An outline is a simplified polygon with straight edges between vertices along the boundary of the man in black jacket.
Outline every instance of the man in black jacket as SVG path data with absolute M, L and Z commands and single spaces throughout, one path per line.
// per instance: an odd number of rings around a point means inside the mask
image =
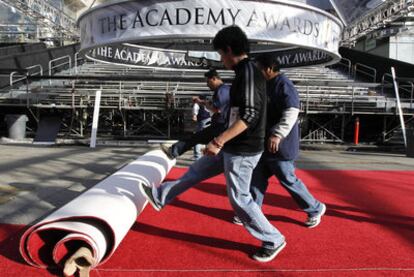
M 254 170 L 251 185 L 251 193 L 256 203 L 261 207 L 268 184 L 268 179 L 273 175 L 278 179 L 281 184 L 289 193 L 298 205 L 308 216 L 305 225 L 309 228 L 314 228 L 321 222 L 321 218 L 324 214 L 326 210 L 326 206 L 315 198 L 309 191 L 304 183 L 295 175 L 295 160 L 298 156 L 300 139 L 298 120 L 300 109 L 300 104 L 299 95 L 293 84 L 284 74 L 280 72 L 279 64 L 275 56 L 269 53 L 260 55 L 256 59 L 257 65 L 267 81 L 267 93 L 268 99 L 265 150 L 258 164 Z M 233 222 L 239 224 L 236 216 Z
M 261 262 L 271 261 L 286 245 L 285 238 L 265 217 L 259 205 L 253 201 L 250 191 L 250 183 L 253 171 L 259 160 L 264 149 L 264 144 L 266 117 L 266 82 L 261 73 L 248 57 L 249 44 L 245 34 L 237 25 L 225 28 L 218 32 L 213 41 L 214 48 L 218 51 L 226 68 L 235 70 L 236 75 L 230 90 L 230 102 L 229 127 L 207 145 L 206 150 L 207 155 L 196 161 L 185 175 L 178 180 L 164 183 L 158 188 L 151 188 L 141 185 L 141 190 L 155 209 L 159 210 L 174 199 L 178 195 L 201 181 L 224 172 L 226 179 L 228 197 L 236 215 L 240 218 L 248 232 L 262 242 L 262 246 L 251 258 Z

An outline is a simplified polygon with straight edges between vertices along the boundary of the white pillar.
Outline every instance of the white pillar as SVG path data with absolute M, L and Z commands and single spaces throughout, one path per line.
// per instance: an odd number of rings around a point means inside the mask
M 97 90 L 96 93 L 95 100 L 93 117 L 92 130 L 90 144 L 90 148 L 95 148 L 96 144 L 97 133 L 98 125 L 99 114 L 100 106 L 101 94 L 101 90 Z
M 392 73 L 394 86 L 397 102 L 397 107 L 400 120 L 401 124 L 402 131 L 404 140 L 404 144 L 406 148 L 407 146 L 407 141 L 406 134 L 405 123 L 401 106 L 401 102 L 400 101 L 398 84 L 396 80 L 396 76 L 395 69 L 394 67 L 391 67 L 391 71 Z

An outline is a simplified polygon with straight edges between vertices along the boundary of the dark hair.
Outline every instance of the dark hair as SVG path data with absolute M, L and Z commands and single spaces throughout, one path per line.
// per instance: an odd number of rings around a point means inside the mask
M 249 43 L 246 35 L 240 27 L 233 25 L 235 26 L 230 26 L 222 29 L 217 33 L 213 40 L 213 46 L 216 51 L 221 50 L 226 53 L 230 47 L 234 55 L 239 56 L 243 54 L 248 54 L 250 50 L 249 47 Z
M 211 69 L 203 75 L 207 78 L 210 79 L 214 77 L 219 78 L 217 79 L 221 79 L 217 71 L 215 71 L 217 70 L 213 68 Z
M 276 55 L 269 53 L 263 53 L 256 57 L 255 56 L 255 60 L 259 65 L 259 67 L 266 68 L 270 68 L 274 71 L 272 72 L 276 72 L 280 71 L 280 64 L 278 60 L 277 59 Z

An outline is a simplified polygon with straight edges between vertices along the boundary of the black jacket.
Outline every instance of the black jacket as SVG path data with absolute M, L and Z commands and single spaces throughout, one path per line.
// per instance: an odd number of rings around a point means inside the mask
M 266 95 L 266 82 L 262 74 L 256 66 L 247 58 L 238 63 L 234 69 L 236 74 L 235 78 L 232 83 L 230 93 L 230 102 L 229 127 L 238 118 L 244 121 L 249 128 L 245 131 L 226 143 L 223 150 L 232 154 L 253 155 L 264 151 L 264 143 L 266 119 L 267 96 Z M 238 108 L 238 114 L 234 113 Z M 234 115 L 238 115 L 236 119 Z

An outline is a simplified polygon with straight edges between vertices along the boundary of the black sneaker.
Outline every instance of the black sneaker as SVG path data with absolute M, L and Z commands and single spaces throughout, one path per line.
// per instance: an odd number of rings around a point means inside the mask
M 166 154 L 169 159 L 174 160 L 176 158 L 172 153 L 172 149 L 171 145 L 167 144 L 161 144 L 160 147 L 162 151 Z
M 160 211 L 162 207 L 155 203 L 155 201 L 152 194 L 152 188 L 143 184 L 144 183 L 140 183 L 139 187 L 141 192 L 148 201 L 156 211 Z
M 262 247 L 252 256 L 253 259 L 260 262 L 268 262 L 274 259 L 281 250 L 285 247 L 287 243 L 284 240 L 284 242 L 274 249 L 270 249 Z
M 232 224 L 233 222 L 234 224 L 242 226 L 243 224 L 239 217 L 238 216 L 234 216 L 232 220 Z

